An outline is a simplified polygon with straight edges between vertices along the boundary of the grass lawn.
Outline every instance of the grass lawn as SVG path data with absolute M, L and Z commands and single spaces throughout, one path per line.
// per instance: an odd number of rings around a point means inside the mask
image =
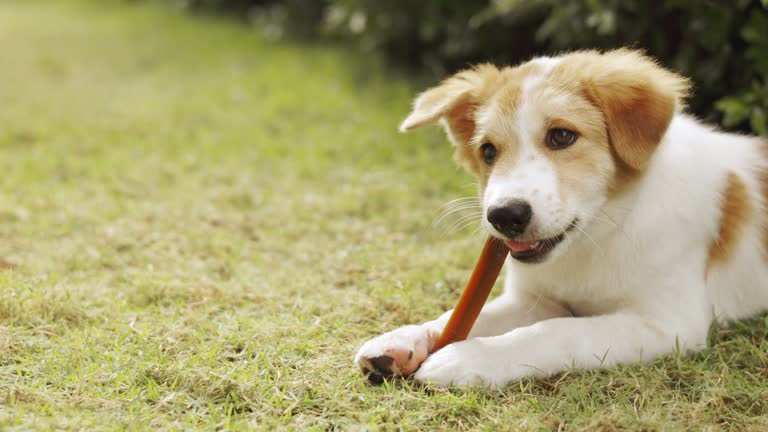
M 0 405 L 0 429 L 297 429 L 618 430 L 768 430 L 768 317 L 712 332 L 712 348 L 689 358 L 668 358 L 645 367 L 568 373 L 546 380 L 529 380 L 495 393 L 469 389 L 437 390 L 402 381 L 371 387 L 351 364 L 353 353 L 365 339 L 401 325 L 430 319 L 455 303 L 482 245 L 483 236 L 455 219 L 434 227 L 435 211 L 448 200 L 474 194 L 473 180 L 453 166 L 448 144 L 436 128 L 403 136 L 395 130 L 418 86 L 337 48 L 268 43 L 253 32 L 227 21 L 188 16 L 168 8 L 132 2 L 0 0 Z

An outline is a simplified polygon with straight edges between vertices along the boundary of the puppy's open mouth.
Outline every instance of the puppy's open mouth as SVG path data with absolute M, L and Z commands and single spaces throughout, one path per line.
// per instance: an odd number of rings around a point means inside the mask
M 575 228 L 579 219 L 574 219 L 562 233 L 553 237 L 533 241 L 521 242 L 513 240 L 503 240 L 510 250 L 510 255 L 517 260 L 526 263 L 534 263 L 542 261 L 565 237 L 566 233 Z

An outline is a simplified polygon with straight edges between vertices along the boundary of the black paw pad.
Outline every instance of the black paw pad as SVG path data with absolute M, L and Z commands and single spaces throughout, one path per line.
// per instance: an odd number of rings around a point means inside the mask
M 369 363 L 374 368 L 372 369 L 366 367 L 367 378 L 371 383 L 378 384 L 382 383 L 384 379 L 393 375 L 392 365 L 394 362 L 394 358 L 384 355 L 376 357 L 368 359 Z

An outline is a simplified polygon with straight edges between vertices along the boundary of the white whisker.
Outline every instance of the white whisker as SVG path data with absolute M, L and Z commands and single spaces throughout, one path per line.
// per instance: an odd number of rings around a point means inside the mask
M 476 223 L 480 223 L 480 219 L 478 218 L 473 218 L 467 220 L 460 225 L 455 228 L 454 227 L 455 231 L 461 231 Z
M 466 197 L 460 197 L 447 202 L 440 207 L 444 207 L 452 204 L 456 202 L 471 200 L 474 201 L 479 201 L 479 198 L 475 196 L 470 196 Z
M 484 227 L 481 222 L 478 227 L 475 228 L 470 235 L 474 237 L 479 235 L 485 233 L 485 231 Z
M 600 213 L 606 217 L 607 219 L 595 215 L 591 218 L 595 220 L 606 223 L 620 231 L 625 238 L 631 243 L 633 243 L 632 239 L 618 222 L 612 217 L 607 213 L 604 210 L 600 209 Z
M 441 234 L 444 235 L 456 231 L 455 228 L 465 223 L 479 218 L 479 216 L 475 211 L 470 213 L 461 215 L 449 223 L 444 223 L 440 225 L 434 224 L 433 227 L 442 227 L 440 230 Z
M 604 250 L 602 248 L 585 230 L 578 226 L 578 224 L 574 224 L 573 227 L 577 229 L 583 234 L 597 247 L 604 256 L 606 254 Z
M 460 231 L 461 227 L 463 228 L 470 225 L 475 222 L 480 220 L 480 215 L 476 214 L 470 214 L 462 217 L 453 222 L 451 225 L 446 228 L 445 232 L 453 232 Z
M 441 215 L 434 220 L 433 226 L 438 226 L 446 219 L 450 216 L 463 211 L 467 210 L 471 210 L 482 209 L 482 205 L 480 203 L 463 201 L 453 204 L 453 207 L 448 207 L 443 211 Z M 474 214 L 476 212 L 471 212 Z
M 449 216 L 453 215 L 453 214 L 467 210 L 476 209 L 480 209 L 483 207 L 472 205 L 465 206 L 459 207 L 446 212 L 434 221 L 432 225 L 438 225 Z
M 471 203 L 475 203 L 479 204 L 480 200 L 476 197 L 464 197 L 462 198 L 458 198 L 450 201 L 444 204 L 437 209 L 434 213 L 437 213 L 447 208 L 451 208 L 457 206 Z

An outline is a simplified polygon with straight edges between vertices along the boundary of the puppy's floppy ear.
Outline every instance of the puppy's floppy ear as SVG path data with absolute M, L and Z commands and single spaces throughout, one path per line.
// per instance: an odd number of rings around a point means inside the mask
M 483 64 L 474 68 L 462 71 L 447 79 L 439 85 L 424 92 L 415 99 L 413 109 L 406 119 L 400 124 L 400 131 L 403 132 L 433 123 L 442 118 L 446 123 L 447 132 L 452 139 L 465 143 L 469 141 L 474 134 L 475 128 L 474 111 L 480 99 L 485 96 L 484 88 L 499 75 L 499 71 L 495 66 L 488 64 Z
M 683 99 L 687 96 L 690 86 L 689 80 L 661 67 L 654 61 L 640 52 L 626 49 L 621 49 L 601 54 L 593 54 L 589 65 L 584 65 L 582 82 L 588 97 L 603 111 L 610 140 L 616 154 L 622 161 L 635 170 L 640 170 L 644 168 L 669 125 L 675 112 L 682 108 Z

